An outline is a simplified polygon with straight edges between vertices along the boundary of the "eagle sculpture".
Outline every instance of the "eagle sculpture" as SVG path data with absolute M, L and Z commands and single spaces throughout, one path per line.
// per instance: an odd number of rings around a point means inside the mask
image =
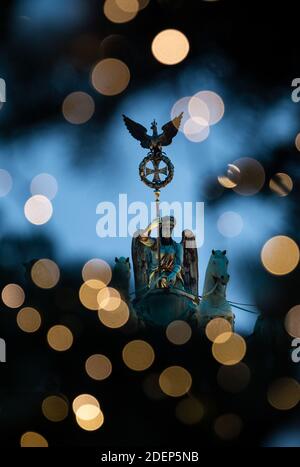
M 152 150 L 156 150 L 160 148 L 171 144 L 172 140 L 176 135 L 178 131 L 182 119 L 183 113 L 182 113 L 169 122 L 162 126 L 162 133 L 158 134 L 156 121 L 154 119 L 151 125 L 151 129 L 153 134 L 151 136 L 147 134 L 147 129 L 142 125 L 134 121 L 128 117 L 123 114 L 123 118 L 126 126 L 129 132 L 135 139 L 139 140 L 142 147 Z

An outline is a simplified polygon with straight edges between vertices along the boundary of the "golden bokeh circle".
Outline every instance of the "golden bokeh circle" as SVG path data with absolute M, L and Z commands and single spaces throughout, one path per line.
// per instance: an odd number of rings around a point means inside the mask
M 216 420 L 214 424 L 214 429 L 219 438 L 226 440 L 230 440 L 238 437 L 239 436 L 243 426 L 242 420 L 238 415 L 229 413 L 219 416 Z
M 179 397 L 185 394 L 190 390 L 192 383 L 192 378 L 189 372 L 184 368 L 180 366 L 170 366 L 165 369 L 160 375 L 159 380 L 159 384 L 163 392 L 169 396 L 174 397 Z
M 104 287 L 99 291 L 97 295 L 98 307 L 100 309 L 104 309 L 108 311 L 114 311 L 120 307 L 122 301 L 121 298 L 120 293 L 115 289 L 111 287 Z
M 244 362 L 241 362 L 231 366 L 223 365 L 219 368 L 217 375 L 217 379 L 218 383 L 222 389 L 228 392 L 235 394 L 245 389 L 249 383 L 251 375 L 250 371 L 248 367 Z
M 37 286 L 44 289 L 48 289 L 52 288 L 56 286 L 59 280 L 60 276 L 60 272 L 59 268 L 55 262 L 49 259 L 40 259 L 34 263 L 31 269 L 31 276 L 32 280 L 35 284 Z
M 92 405 L 100 409 L 100 406 L 98 400 L 93 396 L 89 394 L 80 394 L 73 400 L 72 407 L 74 414 L 76 415 L 81 407 L 84 406 L 88 406 Z
M 269 183 L 269 186 L 272 191 L 276 194 L 281 197 L 285 197 L 286 196 L 292 191 L 293 187 L 293 182 L 291 178 L 288 174 L 284 173 L 276 173 L 271 179 Z
M 130 315 L 129 308 L 125 301 L 121 301 L 118 307 L 113 310 L 109 310 L 102 308 L 98 310 L 98 316 L 102 324 L 109 328 L 114 329 L 119 328 L 123 326 L 128 322 Z
M 299 262 L 299 248 L 295 241 L 289 237 L 281 235 L 270 238 L 264 245 L 261 251 L 261 259 L 262 263 L 266 270 L 272 274 L 277 275 L 284 275 L 289 273 L 293 271 L 297 266 Z
M 166 333 L 167 339 L 172 343 L 176 345 L 182 345 L 188 342 L 190 339 L 192 335 L 192 331 L 191 327 L 187 322 L 180 320 L 176 320 L 172 322 L 167 326 Z
M 278 410 L 287 410 L 291 409 L 297 405 L 300 399 L 300 385 L 295 379 L 287 377 L 283 377 L 274 381 L 270 386 L 268 390 L 267 397 L 269 402 L 271 406 Z
M 51 202 L 47 197 L 43 195 L 38 194 L 34 195 L 27 200 L 24 207 L 24 213 L 27 220 L 31 223 L 35 225 L 42 225 L 48 222 L 52 216 L 53 212 L 53 208 Z
M 219 317 L 218 317 L 209 321 L 206 326 L 205 331 L 207 338 L 213 343 L 216 339 L 218 337 L 222 334 L 227 333 L 231 333 L 232 329 L 232 327 L 229 321 L 223 318 Z M 227 336 L 229 338 L 230 336 L 231 335 Z
M 109 377 L 112 371 L 112 365 L 110 361 L 105 355 L 99 354 L 96 354 L 92 355 L 86 360 L 85 367 L 87 373 L 92 379 L 99 380 L 103 380 Z
M 84 404 L 80 406 L 76 412 L 76 418 L 78 418 L 83 421 L 87 421 L 95 419 L 99 414 L 101 412 L 100 408 L 93 404 Z
M 97 298 L 97 296 L 101 288 L 105 287 L 105 284 L 103 282 L 96 279 L 89 279 L 81 285 L 79 292 L 79 298 L 81 302 L 84 307 L 90 310 L 98 310 L 99 306 Z
M 233 189 L 237 193 L 244 196 L 250 196 L 254 195 L 259 192 L 262 188 L 265 182 L 265 172 L 263 166 L 256 159 L 245 157 L 234 161 L 232 165 L 238 168 L 239 172 L 239 180 L 237 184 Z
M 153 363 L 155 356 L 152 346 L 148 343 L 142 340 L 134 340 L 125 345 L 122 352 L 122 357 L 125 364 L 131 369 L 135 371 L 143 371 L 149 368 Z
M 101 259 L 93 258 L 85 263 L 82 269 L 82 277 L 85 282 L 89 280 L 96 280 L 102 282 L 103 286 L 107 286 L 110 282 L 112 278 L 112 272 L 111 268 L 107 262 Z
M 73 335 L 69 328 L 65 326 L 61 325 L 54 325 L 54 326 L 50 328 L 47 334 L 47 339 L 49 346 L 53 349 L 57 351 L 65 351 L 69 349 L 72 345 L 73 343 Z
M 285 318 L 285 328 L 288 334 L 293 337 L 297 337 L 300 338 L 300 305 L 296 305 L 290 309 Z
M 43 448 L 48 447 L 48 443 L 46 439 L 41 435 L 38 433 L 30 431 L 29 431 L 25 433 L 21 436 L 21 438 L 20 443 L 21 447 L 34 448 Z
M 83 124 L 87 122 L 93 116 L 95 109 L 95 104 L 93 98 L 88 94 L 84 92 L 74 92 L 65 97 L 62 107 L 62 112 L 64 117 L 69 123 L 76 124 Z
M 237 186 L 238 183 L 240 178 L 240 169 L 233 164 L 228 164 L 225 173 L 222 174 L 217 177 L 219 182 L 224 188 L 231 189 Z
M 184 399 L 183 399 L 177 404 L 175 412 L 177 418 L 183 423 L 187 425 L 193 425 L 200 422 L 204 415 L 204 408 L 200 401 L 194 397 L 189 397 Z
M 68 404 L 64 398 L 60 396 L 52 395 L 44 399 L 42 405 L 42 411 L 44 416 L 49 420 L 53 422 L 59 422 L 65 419 L 68 415 L 68 411 L 69 409 Z
M 12 284 L 7 284 L 2 290 L 1 296 L 3 302 L 7 307 L 12 308 L 18 308 L 22 306 L 25 300 L 25 294 L 23 289 L 18 284 L 10 283 Z
M 109 20 L 114 23 L 125 23 L 130 21 L 135 18 L 135 17 L 138 12 L 139 8 L 139 4 L 137 0 L 105 0 L 103 8 L 104 14 L 107 18 Z
M 102 94 L 107 96 L 111 96 L 119 94 L 124 91 L 127 87 L 129 83 L 130 79 L 130 72 L 128 66 L 122 61 L 118 59 L 112 58 L 105 58 L 96 64 L 92 71 L 91 78 L 92 84 L 97 91 Z
M 76 419 L 77 423 L 80 427 L 86 431 L 94 431 L 98 429 L 103 425 L 104 421 L 104 417 L 103 413 L 100 409 L 99 412 L 96 417 L 89 419 L 82 419 L 78 416 L 76 414 Z
M 298 134 L 297 135 L 295 141 L 295 145 L 298 151 L 300 151 L 300 133 Z
M 166 29 L 157 34 L 153 40 L 151 48 L 154 56 L 159 62 L 168 65 L 174 65 L 179 63 L 185 59 L 189 52 L 190 47 L 189 42 L 187 38 L 181 31 L 174 29 Z
M 212 347 L 212 353 L 215 359 L 220 363 L 224 365 L 234 365 L 240 362 L 244 357 L 246 353 L 246 343 L 244 339 L 239 335 L 235 333 L 231 332 L 226 332 L 219 335 L 214 341 Z
M 16 320 L 19 327 L 22 331 L 29 333 L 36 332 L 40 327 L 42 322 L 40 313 L 35 309 L 31 307 L 24 307 L 18 312 Z

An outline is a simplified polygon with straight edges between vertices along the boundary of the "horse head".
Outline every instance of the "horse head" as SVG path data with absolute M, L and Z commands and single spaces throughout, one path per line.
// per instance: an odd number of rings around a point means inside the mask
M 216 284 L 217 282 L 225 286 L 226 286 L 229 280 L 230 276 L 227 271 L 228 265 L 228 260 L 226 256 L 226 250 L 220 251 L 222 250 L 213 250 L 208 264 L 208 270 L 207 270 L 212 277 Z

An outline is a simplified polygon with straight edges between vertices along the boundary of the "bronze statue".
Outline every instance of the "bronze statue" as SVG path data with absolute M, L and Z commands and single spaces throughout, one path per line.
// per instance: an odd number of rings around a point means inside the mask
M 171 144 L 173 139 L 176 135 L 178 131 L 182 118 L 183 112 L 181 114 L 161 127 L 163 131 L 161 134 L 158 134 L 156 121 L 154 119 L 151 125 L 152 134 L 151 136 L 147 134 L 147 129 L 142 125 L 132 120 L 128 117 L 123 114 L 123 118 L 126 126 L 131 135 L 136 139 L 140 141 L 141 147 L 149 149 L 152 151 L 160 150 L 162 146 L 166 146 Z
M 198 292 L 198 257 L 194 234 L 190 231 L 183 231 L 181 244 L 176 242 L 172 239 L 172 232 L 175 225 L 175 220 L 173 216 L 161 218 L 159 209 L 160 189 L 166 186 L 173 179 L 174 167 L 170 160 L 162 151 L 162 147 L 171 144 L 172 140 L 177 133 L 182 119 L 183 112 L 162 127 L 163 132 L 158 134 L 156 120 L 153 121 L 151 127 L 153 134 L 148 136 L 146 128 L 123 115 L 125 124 L 131 135 L 140 141 L 141 146 L 150 150 L 148 154 L 140 163 L 139 172 L 141 180 L 149 187 L 154 189 L 156 204 L 156 212 L 157 218 L 145 229 L 136 233 L 132 242 L 132 256 L 135 281 L 135 298 L 132 303 L 140 319 L 145 322 L 157 325 L 165 325 L 177 319 L 182 319 L 194 323 L 198 322 L 198 312 L 199 307 Z M 151 231 L 158 227 L 158 234 L 156 238 L 150 237 Z

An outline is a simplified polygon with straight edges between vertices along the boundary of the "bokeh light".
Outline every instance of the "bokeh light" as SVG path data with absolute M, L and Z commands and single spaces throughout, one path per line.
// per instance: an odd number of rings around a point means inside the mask
M 111 22 L 118 23 L 125 23 L 130 21 L 134 19 L 140 8 L 139 4 L 137 0 L 105 0 L 104 4 L 103 9 L 105 15 Z
M 171 119 L 174 120 L 174 118 L 183 113 L 182 118 L 180 125 L 177 129 L 182 132 L 184 132 L 184 127 L 185 123 L 190 119 L 189 109 L 188 111 L 189 102 L 191 98 L 191 96 L 185 96 L 187 97 L 183 97 L 176 101 L 171 110 Z
M 18 312 L 16 320 L 19 327 L 22 331 L 29 333 L 35 332 L 40 328 L 42 320 L 41 319 L 40 313 L 35 309 L 31 307 L 24 307 Z
M 225 237 L 231 238 L 234 237 L 238 236 L 241 232 L 243 228 L 243 222 L 242 217 L 237 213 L 232 211 L 228 211 L 226 212 L 225 212 L 218 218 L 217 225 L 219 232 Z
M 155 36 L 153 40 L 151 48 L 154 56 L 158 61 L 164 64 L 169 65 L 174 65 L 179 63 L 185 59 L 189 52 L 189 42 L 186 36 L 182 32 L 175 29 L 166 29 Z
M 111 96 L 119 94 L 124 91 L 127 87 L 129 83 L 130 79 L 130 73 L 129 69 L 126 64 L 122 61 L 118 59 L 112 58 L 105 58 L 96 64 L 92 71 L 91 78 L 92 84 L 97 91 L 102 94 L 107 96 Z
M 76 419 L 77 423 L 80 427 L 86 431 L 94 431 L 98 429 L 103 425 L 104 421 L 104 416 L 102 411 L 100 410 L 99 412 L 94 418 L 90 419 L 83 419 L 76 415 Z
M 196 143 L 204 141 L 209 135 L 210 131 L 210 128 L 208 123 L 204 118 L 200 117 L 195 117 L 193 118 L 189 118 L 185 123 L 183 127 L 183 132 L 187 139 L 191 141 Z
M 101 288 L 103 288 L 104 284 L 103 282 L 95 279 L 90 279 L 83 283 L 80 288 L 79 293 L 79 297 L 81 302 L 84 307 L 90 310 L 98 310 L 99 306 L 97 298 L 97 296 Z
M 93 396 L 89 394 L 81 394 L 73 400 L 72 408 L 74 413 L 76 417 L 77 424 L 83 429 L 87 431 L 92 431 L 96 430 L 101 427 L 104 421 L 104 417 L 99 404 L 98 400 Z
M 54 326 L 50 328 L 47 335 L 47 339 L 49 346 L 53 349 L 57 351 L 65 351 L 69 349 L 72 345 L 73 343 L 73 335 L 69 328 L 63 325 L 54 325 Z
M 285 173 L 276 173 L 271 179 L 269 183 L 269 186 L 272 191 L 279 196 L 282 197 L 286 196 L 292 191 L 293 187 L 293 182 L 290 176 Z
M 68 415 L 69 408 L 67 402 L 62 396 L 52 395 L 45 398 L 42 403 L 42 411 L 45 417 L 49 420 L 53 422 L 59 422 L 65 419 Z
M 294 240 L 286 236 L 281 235 L 273 237 L 266 242 L 263 247 L 261 251 L 261 259 L 262 263 L 266 270 L 272 274 L 277 275 L 284 275 L 289 273 L 294 270 L 297 266 L 299 262 L 299 248 Z
M 231 366 L 222 365 L 219 369 L 217 375 L 217 379 L 218 383 L 222 389 L 228 392 L 236 394 L 236 393 L 240 392 L 245 389 L 248 385 L 250 381 L 251 374 L 249 368 L 243 361 L 238 364 Z
M 3 169 L 0 169 L 0 197 L 4 197 L 5 196 L 9 193 L 11 189 L 13 184 L 11 174 L 10 176 L 9 172 Z
M 58 185 L 56 179 L 51 175 L 47 173 L 41 173 L 34 177 L 31 182 L 30 189 L 32 195 L 43 195 L 49 199 L 50 200 L 51 200 L 56 196 L 58 189 Z
M 92 379 L 99 380 L 103 380 L 109 377 L 112 371 L 112 365 L 110 361 L 105 355 L 99 354 L 94 354 L 96 355 L 92 355 L 86 360 L 85 367 L 87 373 Z
M 100 405 L 97 399 L 93 396 L 89 394 L 81 394 L 78 396 L 73 400 L 72 407 L 74 413 L 76 416 L 78 412 L 81 407 L 86 406 L 90 406 L 90 405 L 94 406 L 99 409 L 100 409 Z
M 108 263 L 101 259 L 94 258 L 85 263 L 82 270 L 82 277 L 85 282 L 94 279 L 103 283 L 103 287 L 109 284 L 111 280 L 112 276 L 112 272 L 111 268 Z
M 59 280 L 60 276 L 60 272 L 59 268 L 55 262 L 51 260 L 47 259 L 40 259 L 34 263 L 31 269 L 31 276 L 32 280 L 35 284 L 37 286 L 44 289 L 48 289 L 52 288 L 56 286 Z
M 141 10 L 147 7 L 150 1 L 151 0 L 138 0 L 139 6 L 139 10 Z
M 99 307 L 99 309 L 104 309 L 107 311 L 113 311 L 119 308 L 121 304 L 121 300 L 120 293 L 115 289 L 111 287 L 104 287 L 99 291 L 97 295 L 97 299 Z
M 207 337 L 211 342 L 215 342 L 216 338 L 223 334 L 227 333 L 231 333 L 232 329 L 231 325 L 229 321 L 223 318 L 218 317 L 209 321 L 206 326 L 205 331 Z M 227 337 L 231 337 L 230 336 L 226 334 Z
M 238 415 L 229 413 L 219 416 L 216 420 L 214 424 L 214 429 L 218 437 L 224 440 L 231 440 L 239 436 L 243 426 L 242 420 Z
M 124 326 L 128 322 L 130 315 L 129 307 L 122 299 L 118 307 L 112 310 L 101 308 L 98 311 L 98 316 L 102 324 L 109 328 L 115 329 Z
M 25 294 L 23 288 L 16 284 L 11 283 L 13 284 L 8 284 L 2 289 L 2 293 L 1 294 L 2 300 L 5 305 L 10 308 L 18 308 L 22 306 L 25 300 Z
M 290 309 L 285 318 L 285 328 L 288 334 L 293 337 L 297 337 L 300 338 L 300 305 L 296 305 Z
M 190 340 L 192 334 L 192 330 L 189 324 L 184 321 L 181 320 L 178 320 L 171 322 L 167 327 L 166 331 L 166 335 L 169 341 L 174 344 L 177 345 L 182 345 L 186 343 Z
M 297 405 L 300 399 L 300 385 L 295 379 L 287 377 L 283 377 L 276 380 L 269 386 L 267 397 L 269 402 L 271 406 L 278 410 L 287 410 L 291 409 Z
M 240 362 L 244 357 L 246 353 L 246 344 L 244 339 L 239 335 L 235 333 L 226 332 L 219 335 L 214 341 L 212 347 L 212 353 L 215 359 L 220 363 L 224 365 L 234 365 Z
M 29 431 L 25 433 L 21 436 L 21 438 L 20 443 L 21 447 L 34 448 L 43 448 L 48 447 L 48 443 L 46 439 L 41 435 L 38 433 L 30 431 Z
M 93 116 L 95 109 L 95 104 L 93 98 L 88 94 L 84 92 L 73 92 L 66 97 L 63 102 L 62 108 L 62 112 L 64 117 L 69 123 L 76 124 L 83 124 L 87 122 Z
M 210 91 L 200 91 L 193 96 L 190 100 L 189 105 L 189 112 L 192 118 L 202 117 L 207 121 L 208 125 L 213 125 L 219 122 L 222 118 L 224 114 L 225 110 L 224 103 L 222 99 L 217 93 Z M 205 108 L 206 107 L 208 110 L 206 119 L 206 117 Z M 206 106 L 204 108 L 203 104 Z
M 297 135 L 295 141 L 295 145 L 298 151 L 300 151 L 300 133 L 298 134 Z
M 263 186 L 265 182 L 265 172 L 263 166 L 256 160 L 252 158 L 246 157 L 234 161 L 232 165 L 238 168 L 240 172 L 239 176 L 239 180 L 237 186 L 232 189 L 239 194 L 245 196 L 250 196 L 254 195 L 260 191 Z
M 48 222 L 52 216 L 53 212 L 53 209 L 51 201 L 43 195 L 34 195 L 27 200 L 24 207 L 24 212 L 26 219 L 30 222 L 35 225 L 42 225 Z
M 177 418 L 183 423 L 187 425 L 193 425 L 200 422 L 204 415 L 204 408 L 200 401 L 194 397 L 189 397 L 184 399 L 183 399 L 177 404 L 175 412 Z
M 135 371 L 142 371 L 148 369 L 153 363 L 155 356 L 152 346 L 148 343 L 142 340 L 134 340 L 125 345 L 122 352 L 122 357 L 125 364 L 131 369 Z
M 179 397 L 185 394 L 190 390 L 192 383 L 192 378 L 189 372 L 184 368 L 180 366 L 170 366 L 165 369 L 160 375 L 159 380 L 159 384 L 163 392 L 169 396 L 174 397 Z
M 236 166 L 233 164 L 228 164 L 226 170 L 226 172 L 218 176 L 218 180 L 221 185 L 225 188 L 231 189 L 237 186 L 238 183 L 240 179 L 240 169 Z

